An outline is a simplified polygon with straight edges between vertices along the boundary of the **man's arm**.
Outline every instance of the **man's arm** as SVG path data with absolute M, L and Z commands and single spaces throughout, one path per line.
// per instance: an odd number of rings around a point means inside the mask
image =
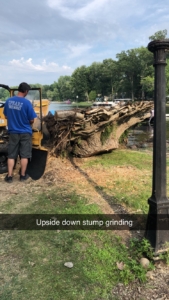
M 3 113 L 5 117 L 6 120 L 7 118 L 7 101 L 6 101 L 4 106 Z
M 38 117 L 37 116 L 33 108 L 31 103 L 30 102 L 29 100 L 27 104 L 28 104 L 28 114 L 27 114 L 29 122 L 31 125 L 34 123 L 34 119 Z

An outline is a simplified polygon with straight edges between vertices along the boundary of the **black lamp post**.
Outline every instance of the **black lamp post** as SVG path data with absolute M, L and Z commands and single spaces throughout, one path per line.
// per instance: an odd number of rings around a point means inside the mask
M 152 196 L 148 199 L 149 207 L 149 211 L 148 215 L 146 231 L 145 236 L 150 242 L 155 251 L 155 255 L 156 254 L 163 250 L 165 242 L 169 242 L 169 200 L 166 195 L 166 91 L 165 75 L 166 57 L 166 52 L 169 48 L 169 39 L 165 40 L 157 40 L 153 41 L 148 44 L 148 50 L 154 53 L 155 82 L 154 103 L 154 130 L 153 153 L 153 177 Z

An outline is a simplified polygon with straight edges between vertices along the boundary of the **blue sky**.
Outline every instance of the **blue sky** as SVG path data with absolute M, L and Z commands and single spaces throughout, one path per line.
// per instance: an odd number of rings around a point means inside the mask
M 90 66 L 94 61 L 100 62 L 108 58 L 116 59 L 116 54 L 126 50 L 142 46 L 146 47 L 149 41 L 148 37 L 160 30 L 167 29 L 169 37 L 169 0 L 163 0 L 78 0 L 1 0 L 0 21 L 0 83 L 11 86 L 16 85 L 23 81 L 30 83 L 51 84 L 61 76 L 67 75 L 71 75 L 76 68 L 82 65 Z

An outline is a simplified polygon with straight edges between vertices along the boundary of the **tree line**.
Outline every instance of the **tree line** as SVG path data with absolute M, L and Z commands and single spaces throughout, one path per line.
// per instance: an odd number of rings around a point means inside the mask
M 31 87 L 42 87 L 42 98 L 46 98 L 52 101 L 64 101 L 69 99 L 73 101 L 91 101 L 99 97 L 109 96 L 110 99 L 124 98 L 139 99 L 153 99 L 154 83 L 153 55 L 147 48 L 142 46 L 141 47 L 120 52 L 116 56 L 116 61 L 110 58 L 106 59 L 101 62 L 94 62 L 88 67 L 84 65 L 75 69 L 71 76 L 60 76 L 57 82 L 55 81 L 50 85 L 32 84 Z M 167 33 L 167 29 L 157 32 L 153 35 L 149 37 L 150 41 L 157 39 L 166 39 Z M 169 57 L 167 54 L 166 79 L 166 94 L 169 95 Z M 0 89 L 0 99 L 3 100 L 9 96 L 8 92 L 3 89 Z

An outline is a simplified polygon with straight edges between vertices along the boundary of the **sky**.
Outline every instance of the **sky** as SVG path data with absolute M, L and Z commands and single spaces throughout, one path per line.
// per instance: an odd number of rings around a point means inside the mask
M 169 37 L 169 0 L 73 0 L 1 0 L 0 21 L 0 83 L 9 85 L 10 87 L 17 86 L 24 81 L 30 84 L 40 83 L 49 85 L 57 81 L 60 76 L 71 75 L 76 68 L 84 65 L 88 66 L 95 62 L 101 62 L 105 59 L 111 58 L 116 60 L 116 54 L 130 49 L 137 48 L 142 46 L 146 47 L 149 42 L 149 36 L 153 35 L 156 31 L 167 29 Z

